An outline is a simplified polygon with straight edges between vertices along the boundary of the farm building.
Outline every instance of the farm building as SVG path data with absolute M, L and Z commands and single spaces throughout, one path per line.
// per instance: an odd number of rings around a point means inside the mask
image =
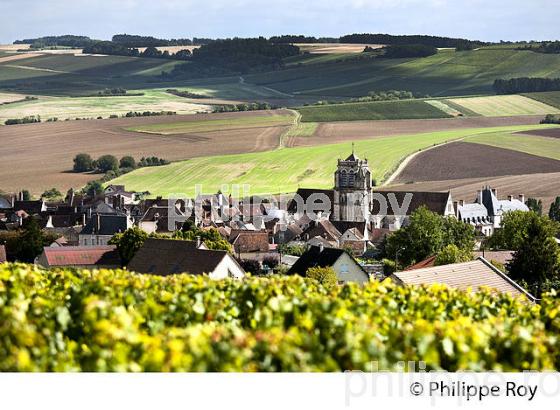
M 119 254 L 115 246 L 74 246 L 72 247 L 45 247 L 43 251 L 35 260 L 35 264 L 44 268 L 60 268 L 64 267 L 71 268 L 80 268 L 97 269 L 104 268 L 109 269 L 121 267 L 121 262 Z
M 211 279 L 220 279 L 231 278 L 240 279 L 244 277 L 245 273 L 234 258 L 225 251 L 217 250 L 209 250 L 197 242 L 166 239 L 159 239 L 149 238 L 137 252 L 126 268 L 138 273 L 167 276 L 175 274 L 186 273 L 195 275 L 208 274 Z

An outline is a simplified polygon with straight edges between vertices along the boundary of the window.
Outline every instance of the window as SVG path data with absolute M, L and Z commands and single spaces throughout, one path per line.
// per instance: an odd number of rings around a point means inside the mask
M 346 170 L 343 169 L 340 173 L 339 179 L 339 183 L 341 187 L 347 187 L 348 185 L 348 175 L 346 171 Z
M 353 187 L 355 183 L 355 174 L 353 170 L 351 170 L 348 177 L 348 185 Z

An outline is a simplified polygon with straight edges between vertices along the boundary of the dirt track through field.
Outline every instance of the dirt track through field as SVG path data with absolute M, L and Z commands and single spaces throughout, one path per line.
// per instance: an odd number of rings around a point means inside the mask
M 74 121 L 10 126 L 0 126 L 0 144 L 10 149 L 0 149 L 0 190 L 9 191 L 28 189 L 36 195 L 51 187 L 56 187 L 62 190 L 71 187 L 82 187 L 87 181 L 101 177 L 98 175 L 79 174 L 71 172 L 74 156 L 79 153 L 88 153 L 94 158 L 104 154 L 112 154 L 119 158 L 125 155 L 132 155 L 138 160 L 143 156 L 156 156 L 170 160 L 180 160 L 203 156 L 218 155 L 271 150 L 279 146 L 280 136 L 287 130 L 287 126 L 267 127 L 225 131 L 221 130 L 189 134 L 167 135 L 150 134 L 125 131 L 124 128 L 148 124 L 156 124 L 192 120 L 233 118 L 247 116 L 262 116 L 271 114 L 265 111 L 252 112 L 153 117 L 106 120 Z

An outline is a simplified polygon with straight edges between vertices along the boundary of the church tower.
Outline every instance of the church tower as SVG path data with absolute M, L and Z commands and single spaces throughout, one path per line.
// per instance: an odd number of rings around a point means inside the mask
M 332 219 L 336 221 L 344 221 L 363 222 L 368 220 L 372 189 L 372 182 L 371 173 L 368 164 L 367 159 L 361 160 L 355 155 L 353 146 L 351 155 L 344 160 L 338 160 L 338 165 L 335 174 L 334 199 Z

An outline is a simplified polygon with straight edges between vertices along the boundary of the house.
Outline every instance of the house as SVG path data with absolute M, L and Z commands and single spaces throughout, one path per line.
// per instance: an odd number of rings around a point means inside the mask
M 233 257 L 225 251 L 203 249 L 197 242 L 177 240 L 148 238 L 127 266 L 128 270 L 140 273 L 166 276 L 174 274 L 187 273 L 195 275 L 208 274 L 210 278 L 215 279 L 233 278 L 240 279 L 245 276 L 245 272 Z
M 289 275 L 297 274 L 303 276 L 305 276 L 308 269 L 315 267 L 332 267 L 336 273 L 339 283 L 354 282 L 362 284 L 369 281 L 369 276 L 365 270 L 361 267 L 353 257 L 343 250 L 321 246 L 311 246 L 294 264 L 287 273 Z
M 269 248 L 268 233 L 265 231 L 258 231 L 232 230 L 229 240 L 233 247 L 236 254 L 261 253 L 269 252 Z
M 43 251 L 35 260 L 35 264 L 44 268 L 78 268 L 99 269 L 103 268 L 110 269 L 119 268 L 121 264 L 120 256 L 115 246 L 66 246 L 62 247 L 45 247 Z
M 388 229 L 391 231 L 395 231 L 406 225 L 411 214 L 421 207 L 425 207 L 429 210 L 441 216 L 455 216 L 455 211 L 452 197 L 450 192 L 395 191 L 374 191 L 372 195 L 371 219 L 373 223 L 373 228 L 378 229 Z
M 4 245 L 0 245 L 0 263 L 8 262 L 7 261 L 7 257 L 6 250 Z
M 470 289 L 475 292 L 484 286 L 492 289 L 497 293 L 507 293 L 514 297 L 524 296 L 531 301 L 536 301 L 535 297 L 525 290 L 515 282 L 485 259 L 480 257 L 475 261 L 416 269 L 398 272 L 391 275 L 390 278 L 395 282 L 402 285 L 419 285 L 444 284 L 450 287 L 464 291 Z
M 525 198 L 523 194 L 519 195 L 516 199 L 511 194 L 505 199 L 498 199 L 498 191 L 487 186 L 478 191 L 474 202 L 465 204 L 462 200 L 457 203 L 457 218 L 462 221 L 475 227 L 475 229 L 485 236 L 491 236 L 496 228 L 500 228 L 503 216 L 508 212 L 513 211 L 521 211 L 528 212 L 529 210 L 525 203 Z
M 79 234 L 79 242 L 81 246 L 92 246 L 107 245 L 110 239 L 117 233 L 121 233 L 130 228 L 132 224 L 126 215 L 110 214 L 112 215 L 99 214 L 95 214 L 81 231 Z

